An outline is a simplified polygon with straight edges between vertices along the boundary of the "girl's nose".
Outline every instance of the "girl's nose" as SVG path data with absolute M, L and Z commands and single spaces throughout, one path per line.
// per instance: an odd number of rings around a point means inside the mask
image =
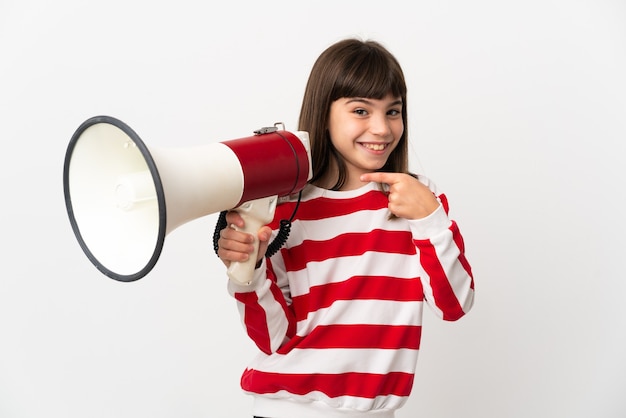
M 371 133 L 380 136 L 387 136 L 391 131 L 389 121 L 384 113 L 383 115 L 373 115 L 370 119 L 370 126 L 369 128 Z

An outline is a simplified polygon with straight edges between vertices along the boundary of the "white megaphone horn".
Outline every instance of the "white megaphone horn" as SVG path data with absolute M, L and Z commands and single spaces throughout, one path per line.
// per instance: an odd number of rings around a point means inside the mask
M 108 116 L 96 116 L 83 122 L 71 138 L 65 157 L 63 180 L 66 207 L 75 236 L 87 257 L 102 273 L 116 280 L 128 282 L 142 278 L 151 271 L 160 256 L 166 235 L 182 224 L 209 214 L 235 209 L 243 216 L 246 223 L 245 230 L 255 236 L 258 229 L 272 220 L 278 197 L 293 194 L 303 189 L 312 174 L 308 133 L 301 131 L 294 133 L 278 129 L 279 124 L 256 131 L 254 136 L 194 147 L 176 149 L 148 148 L 134 131 L 122 121 Z M 247 262 L 231 263 L 227 271 L 229 279 L 243 284 L 250 283 L 257 257 L 251 256 Z M 258 253 L 258 239 L 255 243 Z

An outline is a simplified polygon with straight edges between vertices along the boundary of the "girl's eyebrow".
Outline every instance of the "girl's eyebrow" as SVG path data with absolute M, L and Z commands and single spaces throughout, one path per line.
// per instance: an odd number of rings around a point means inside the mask
M 358 103 L 362 103 L 372 105 L 372 101 L 366 98 L 356 97 L 355 98 L 351 98 L 346 101 L 347 104 L 356 102 Z M 402 100 L 403 99 L 399 98 L 389 104 L 388 106 L 391 107 L 398 105 L 402 105 Z

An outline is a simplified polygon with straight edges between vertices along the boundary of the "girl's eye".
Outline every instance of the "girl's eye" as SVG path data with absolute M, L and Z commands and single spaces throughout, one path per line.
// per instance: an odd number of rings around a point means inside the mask
M 365 109 L 359 108 L 357 109 L 355 109 L 354 112 L 355 113 L 358 115 L 362 116 L 367 115 L 367 111 Z
M 396 109 L 392 109 L 388 111 L 388 115 L 393 116 L 397 116 L 401 114 L 402 113 L 398 110 Z

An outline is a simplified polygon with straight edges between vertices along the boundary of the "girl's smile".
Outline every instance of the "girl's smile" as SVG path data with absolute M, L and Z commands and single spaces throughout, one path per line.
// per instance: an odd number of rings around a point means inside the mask
M 384 151 L 389 145 L 390 144 L 384 143 L 358 143 L 367 149 L 377 153 L 380 152 Z

